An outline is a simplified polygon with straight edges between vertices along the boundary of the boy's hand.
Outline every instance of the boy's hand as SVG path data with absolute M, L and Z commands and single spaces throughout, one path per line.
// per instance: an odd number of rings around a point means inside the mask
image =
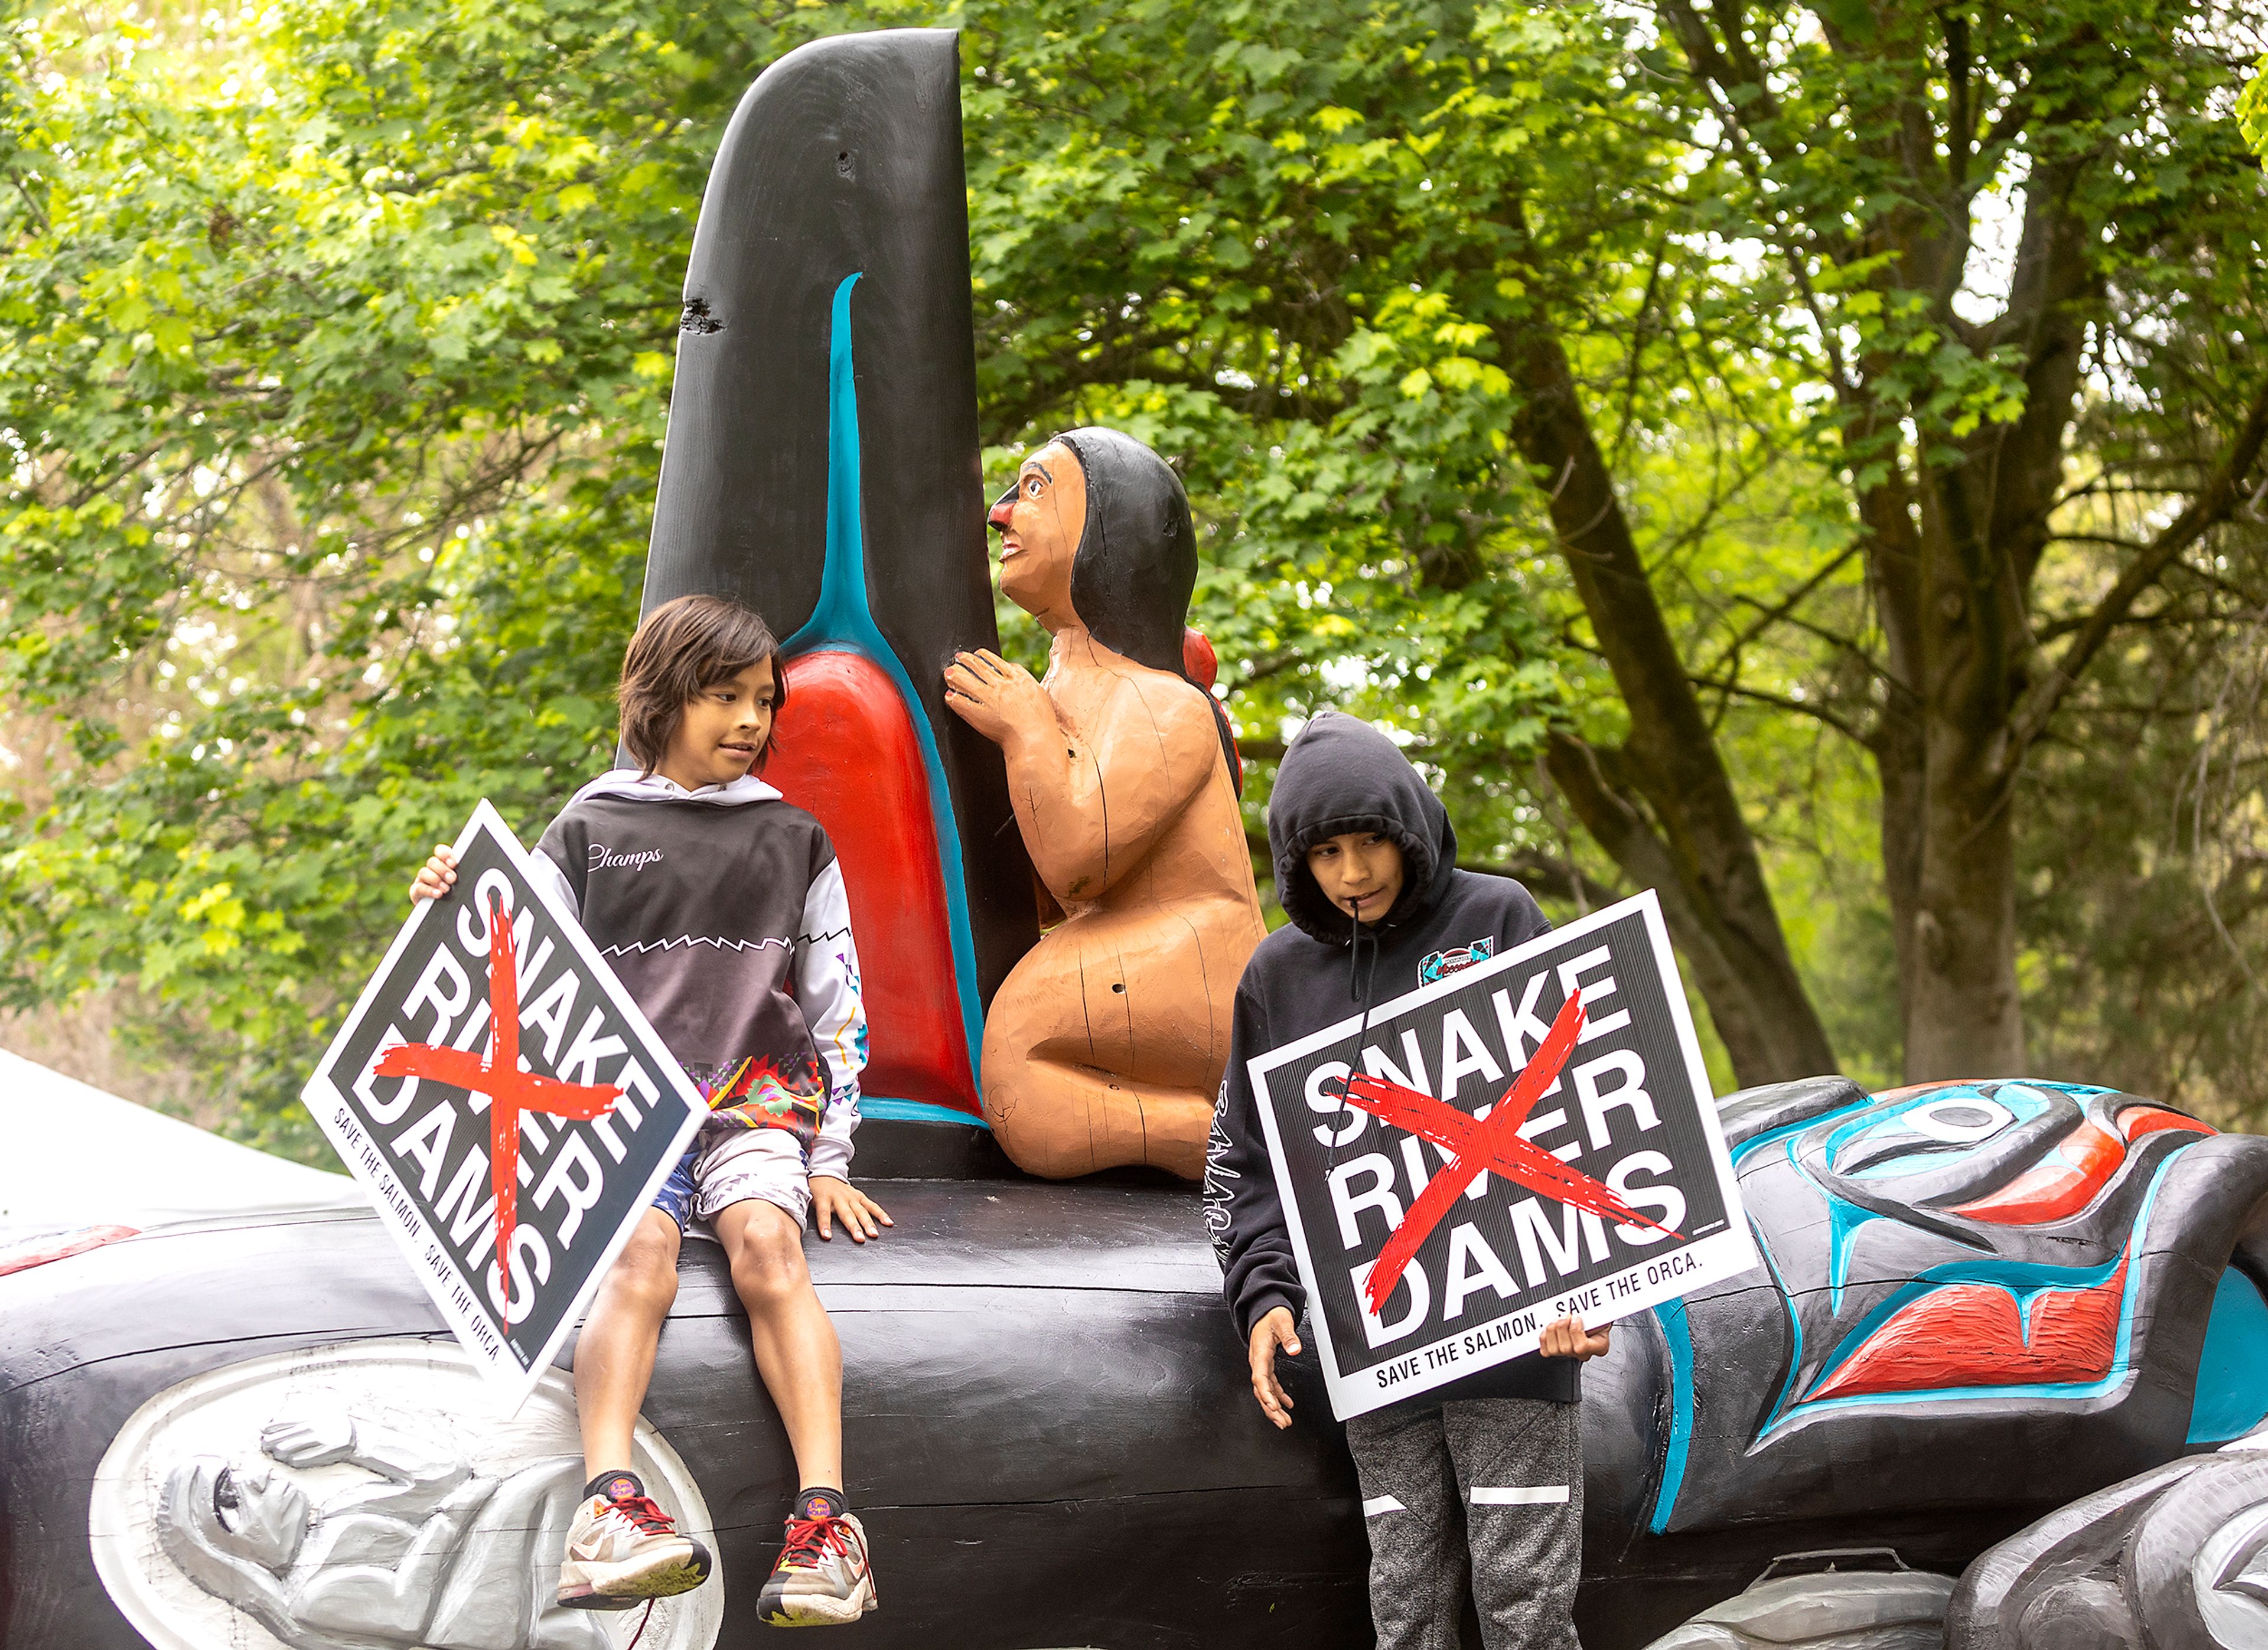
M 1581 1360 L 1605 1354 L 1609 1349 L 1611 1324 L 1603 1326 L 1594 1331 L 1586 1331 L 1580 1318 L 1571 1315 L 1553 1322 L 1544 1330 L 1539 1351 L 1543 1357 L 1572 1358 Z
M 456 880 L 457 856 L 452 846 L 442 844 L 437 846 L 433 853 L 416 875 L 409 890 L 409 897 L 413 904 L 421 900 L 438 899 L 446 895 Z
M 813 1175 L 809 1181 L 813 1212 L 821 1240 L 831 1241 L 831 1221 L 839 1219 L 845 1233 L 858 1244 L 880 1235 L 878 1226 L 887 1226 L 895 1223 L 880 1204 L 845 1181 L 831 1175 Z
M 1287 1307 L 1278 1307 L 1266 1313 L 1252 1330 L 1248 1346 L 1253 1390 L 1260 1406 L 1278 1429 L 1287 1428 L 1292 1424 L 1290 1412 L 1295 1403 L 1277 1376 L 1275 1360 L 1278 1346 L 1295 1357 L 1302 1351 L 1292 1314 Z

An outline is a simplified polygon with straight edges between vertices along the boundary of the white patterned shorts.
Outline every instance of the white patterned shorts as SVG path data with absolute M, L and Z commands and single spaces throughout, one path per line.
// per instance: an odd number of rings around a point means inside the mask
M 782 1209 L 801 1226 L 807 1218 L 811 1201 L 806 1156 L 799 1140 L 785 1128 L 733 1128 L 711 1137 L 705 1131 L 685 1153 L 653 1199 L 653 1205 L 669 1214 L 683 1234 L 697 1220 L 709 1221 L 732 1204 L 755 1198 Z

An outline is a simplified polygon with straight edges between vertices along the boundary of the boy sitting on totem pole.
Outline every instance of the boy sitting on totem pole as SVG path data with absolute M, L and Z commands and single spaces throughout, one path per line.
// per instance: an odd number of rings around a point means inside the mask
M 1278 1349 L 1299 1355 L 1303 1291 L 1247 1063 L 1472 959 L 1502 954 L 1550 929 L 1531 895 L 1516 881 L 1457 870 L 1454 834 L 1444 807 L 1390 740 L 1359 719 L 1326 710 L 1310 721 L 1283 758 L 1267 814 L 1277 889 L 1291 924 L 1265 939 L 1245 969 L 1235 995 L 1230 1055 L 1216 1111 L 1205 1184 L 1206 1219 L 1224 1267 L 1226 1299 L 1248 1349 L 1253 1392 L 1271 1422 L 1288 1428 L 1292 1401 L 1276 1373 Z M 1580 1575 L 1583 1477 L 1578 1418 L 1580 1362 L 1608 1352 L 1610 1335 L 1568 1316 L 1545 1328 L 1540 1351 L 1347 1422 L 1373 1554 L 1369 1591 L 1380 1650 L 1454 1650 L 1467 1589 L 1466 1564 L 1487 1650 L 1575 1646 L 1572 1611 Z
M 612 770 L 583 787 L 543 834 L 533 866 L 586 930 L 712 1110 L 607 1275 L 576 1344 L 574 1381 L 588 1482 L 567 1539 L 557 1596 L 568 1607 L 612 1610 L 694 1588 L 711 1573 L 711 1553 L 659 1510 L 632 1469 L 632 1437 L 673 1299 L 681 1238 L 696 1220 L 707 1222 L 729 1257 L 734 1287 L 748 1314 L 756 1366 L 790 1437 L 802 1487 L 786 1520 L 785 1540 L 758 1608 L 775 1626 L 850 1623 L 877 1606 L 863 1526 L 848 1511 L 843 1485 L 840 1344 L 807 1272 L 800 1240 L 808 1214 L 827 1239 L 836 1220 L 861 1244 L 890 1218 L 848 1181 L 867 1032 L 843 873 L 821 826 L 757 777 L 789 687 L 777 645 L 762 619 L 733 601 L 690 594 L 647 615 L 629 646 L 620 682 L 622 744 L 639 766 Z M 411 899 L 440 897 L 456 880 L 453 852 L 438 847 L 412 884 Z

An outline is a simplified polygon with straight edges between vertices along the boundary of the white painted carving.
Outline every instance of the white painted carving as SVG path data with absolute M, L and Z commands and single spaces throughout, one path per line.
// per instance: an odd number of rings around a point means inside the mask
M 563 1373 L 548 1370 L 517 1413 L 509 1411 L 453 1344 L 389 1338 L 305 1349 L 238 1362 L 180 1383 L 145 1403 L 118 1433 L 98 1470 L 88 1514 L 93 1559 L 105 1586 L 129 1621 L 158 1650 L 607 1650 L 626 1644 L 644 1613 L 563 1610 L 553 1601 L 563 1539 L 584 1481 L 571 1386 Z M 633 1462 L 657 1503 L 714 1549 L 708 1508 L 685 1465 L 659 1433 L 639 1422 Z M 722 1574 L 692 1592 L 656 1604 L 639 1650 L 712 1650 L 722 1621 Z

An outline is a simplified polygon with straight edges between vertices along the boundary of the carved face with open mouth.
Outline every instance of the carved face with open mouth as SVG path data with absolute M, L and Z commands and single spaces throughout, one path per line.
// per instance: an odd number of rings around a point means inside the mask
M 1000 534 L 998 576 L 1000 591 L 1052 630 L 1077 622 L 1071 600 L 1072 568 L 1085 532 L 1087 513 L 1086 481 L 1077 454 L 1060 441 L 1049 443 L 1023 461 L 1014 483 L 995 503 L 987 519 Z
M 2053 1500 L 2067 1478 L 2073 1495 L 2193 1444 L 2220 1441 L 2261 1421 L 2268 1393 L 2234 1373 L 2268 1351 L 2268 1301 L 2261 1288 L 2268 1220 L 2268 1141 L 2224 1134 L 2164 1106 L 2105 1088 L 2043 1081 L 1931 1084 L 1868 1095 L 1840 1081 L 1778 1086 L 1735 1099 L 1724 1118 L 1742 1191 L 1774 1288 L 1711 1291 L 1666 1318 L 1673 1384 L 1670 1466 L 1653 1511 L 1655 1531 L 1705 1526 L 1761 1495 L 1850 1511 L 1990 1501 L 2022 1484 Z M 1884 1423 L 1896 1426 L 1899 1447 L 1882 1447 Z M 1727 1470 L 1695 1473 L 1712 1456 Z
M 1884 1094 L 1844 1116 L 1825 1119 L 1780 1145 L 1787 1168 L 1818 1191 L 1827 1206 L 1826 1315 L 1791 1370 L 1771 1426 L 1784 1426 L 1818 1405 L 2037 1388 L 2041 1397 L 2095 1396 L 2131 1367 L 2135 1246 L 2146 1243 L 2159 1172 L 2176 1151 L 2216 1131 L 2184 1116 L 2109 1091 L 2058 1084 L 1940 1084 Z M 1883 1253 L 1870 1262 L 1853 1263 L 1872 1226 Z

